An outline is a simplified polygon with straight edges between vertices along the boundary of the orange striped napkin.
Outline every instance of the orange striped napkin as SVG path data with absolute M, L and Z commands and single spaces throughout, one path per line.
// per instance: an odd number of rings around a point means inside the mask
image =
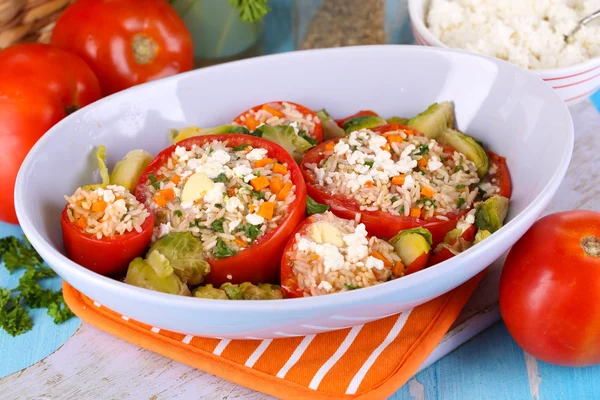
M 71 310 L 84 321 L 115 336 L 139 346 L 244 386 L 282 399 L 383 399 L 388 397 L 409 380 L 435 348 L 455 320 L 482 277 L 483 272 L 458 288 L 409 311 L 355 327 L 303 337 L 260 340 L 236 340 L 201 338 L 162 330 L 133 320 L 114 312 L 83 295 L 64 281 L 63 286 L 64 297 Z

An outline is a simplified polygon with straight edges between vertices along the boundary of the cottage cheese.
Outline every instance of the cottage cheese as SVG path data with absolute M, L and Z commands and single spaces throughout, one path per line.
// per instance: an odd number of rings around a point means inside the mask
M 600 0 L 431 0 L 430 7 L 426 16 L 426 23 L 432 34 L 448 46 L 493 56 L 532 70 L 566 67 L 583 62 L 591 58 L 600 57 L 600 23 L 593 22 L 582 28 L 574 37 L 573 43 L 567 45 L 563 37 L 572 31 L 580 19 L 600 8 Z

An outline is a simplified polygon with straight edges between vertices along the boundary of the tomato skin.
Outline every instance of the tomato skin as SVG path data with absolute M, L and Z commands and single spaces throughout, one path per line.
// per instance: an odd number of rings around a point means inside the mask
M 429 251 L 429 252 L 421 254 L 418 258 L 413 261 L 410 265 L 406 267 L 406 269 L 404 273 L 404 276 L 417 272 L 423 269 L 427 266 L 428 261 L 430 257 L 431 251 Z
M 42 135 L 71 111 L 85 106 L 101 98 L 102 94 L 97 79 L 92 71 L 83 60 L 75 55 L 49 45 L 37 44 L 22 44 L 9 47 L 0 52 L 0 132 L 3 154 L 0 160 L 0 185 L 3 189 L 3 193 L 0 197 L 0 221 L 18 224 L 14 206 L 14 187 L 17 173 L 27 153 Z
M 425 220 L 404 216 L 395 216 L 382 211 L 361 211 L 359 205 L 355 200 L 339 194 L 329 194 L 318 186 L 310 174 L 306 164 L 320 162 L 324 157 L 323 151 L 329 142 L 337 143 L 339 137 L 322 143 L 309 150 L 305 155 L 300 166 L 306 183 L 308 195 L 320 203 L 329 205 L 332 212 L 340 218 L 354 220 L 357 213 L 361 215 L 360 223 L 364 223 L 369 234 L 381 238 L 390 239 L 400 231 L 421 226 L 431 231 L 434 246 L 443 241 L 446 233 L 455 228 L 461 216 L 470 210 L 464 210 L 457 214 L 451 213 L 446 215 L 449 221 L 434 218 Z
M 546 362 L 566 366 L 587 366 L 600 363 L 600 257 L 586 254 L 581 244 L 582 239 L 589 236 L 600 238 L 600 212 L 577 210 L 552 214 L 539 219 L 510 250 L 505 262 L 501 277 L 499 299 L 501 314 L 509 331 L 517 343 L 526 351 L 535 357 Z
M 447 248 L 443 246 L 440 250 L 432 254 L 431 258 L 428 261 L 428 267 L 438 264 L 451 258 L 456 255 Z M 472 225 L 462 233 L 460 237 L 466 242 L 474 242 L 477 230 L 476 225 Z M 456 240 L 448 245 L 453 246 L 456 242 Z
M 132 231 L 115 237 L 98 239 L 94 236 L 85 233 L 74 223 L 67 218 L 67 205 L 61 214 L 61 224 L 63 241 L 67 254 L 71 260 L 101 275 L 112 275 L 125 273 L 130 262 L 135 258 L 144 255 L 150 244 L 153 232 L 154 218 L 152 214 L 142 224 L 142 232 Z
M 491 151 L 487 150 L 487 152 L 490 162 L 490 166 L 496 167 L 496 172 L 489 175 L 489 179 L 496 179 L 496 184 L 500 190 L 498 194 L 509 199 L 511 198 L 512 190 L 510 175 L 506 161 L 504 157 L 499 156 Z
M 78 0 L 64 11 L 58 19 L 51 38 L 51 43 L 81 56 L 92 68 L 100 80 L 105 96 L 135 85 L 193 69 L 193 49 L 191 36 L 183 21 L 166 0 Z
M 360 116 L 379 116 L 377 113 L 371 110 L 362 110 L 354 114 L 344 118 L 335 120 L 335 121 L 341 129 L 342 128 L 344 123 L 353 118 Z
M 246 282 L 251 282 L 255 284 L 277 281 L 279 276 L 279 267 L 286 242 L 297 226 L 305 218 L 306 202 L 306 187 L 299 168 L 293 159 L 284 148 L 268 140 L 253 136 L 241 134 L 225 134 L 194 137 L 182 141 L 162 151 L 155 158 L 148 166 L 139 179 L 135 195 L 140 202 L 144 203 L 147 199 L 145 185 L 148 179 L 148 174 L 155 174 L 158 169 L 167 162 L 177 146 L 189 148 L 195 144 L 200 146 L 213 141 L 228 141 L 228 146 L 232 147 L 243 144 L 249 144 L 254 147 L 268 149 L 268 157 L 275 158 L 281 163 L 287 163 L 292 182 L 296 187 L 296 201 L 289 206 L 288 216 L 279 226 L 261 237 L 251 246 L 233 256 L 221 259 L 210 259 L 211 271 L 204 280 L 208 283 L 219 286 L 227 281 L 236 284 Z M 232 275 L 232 279 L 227 279 L 228 275 Z
M 245 126 L 244 122 L 240 118 L 251 111 L 255 112 L 261 109 L 265 105 L 273 103 L 280 104 L 284 102 L 284 101 L 273 101 L 271 102 L 265 103 L 258 105 L 246 110 L 240 114 L 235 118 L 233 122 Z M 300 112 L 304 115 L 312 115 L 313 118 L 317 118 L 316 113 L 312 110 L 300 104 L 289 101 L 285 101 L 287 103 L 296 106 L 299 112 Z M 322 124 L 318 123 L 319 124 L 315 124 L 315 128 L 313 134 L 313 139 L 317 140 L 319 143 L 323 141 L 323 137 Z

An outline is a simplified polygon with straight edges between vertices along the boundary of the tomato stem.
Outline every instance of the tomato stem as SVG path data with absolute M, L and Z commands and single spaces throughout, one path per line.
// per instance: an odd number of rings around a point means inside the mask
M 140 33 L 141 34 L 137 34 L 133 37 L 132 44 L 133 54 L 136 62 L 142 65 L 147 64 L 153 61 L 157 54 L 158 50 L 158 46 L 154 40 L 148 36 Z
M 594 257 L 600 257 L 600 239 L 596 237 L 592 236 L 587 236 L 582 239 L 580 244 L 584 251 L 586 255 Z

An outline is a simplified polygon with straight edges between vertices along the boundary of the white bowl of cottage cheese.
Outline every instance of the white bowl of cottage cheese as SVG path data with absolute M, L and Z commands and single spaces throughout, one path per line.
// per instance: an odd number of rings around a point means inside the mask
M 499 58 L 529 70 L 543 79 L 570 105 L 574 104 L 586 98 L 600 87 L 600 21 L 590 23 L 577 32 L 568 44 L 563 37 L 572 31 L 579 20 L 600 8 L 600 0 L 408 0 L 409 12 L 416 42 L 420 45 L 455 48 Z

